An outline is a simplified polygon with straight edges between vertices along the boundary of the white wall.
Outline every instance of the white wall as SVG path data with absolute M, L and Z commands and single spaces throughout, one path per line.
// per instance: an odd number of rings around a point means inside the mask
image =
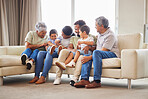
M 128 33 L 138 33 L 136 32 L 144 33 L 144 26 L 145 20 L 145 16 L 144 1 L 146 0 L 119 0 L 118 3 L 119 3 L 118 16 L 118 32 L 119 34 Z

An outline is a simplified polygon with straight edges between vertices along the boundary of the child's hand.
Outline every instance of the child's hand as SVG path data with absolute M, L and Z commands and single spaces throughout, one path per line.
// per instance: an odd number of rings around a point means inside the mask
M 78 45 L 85 43 L 82 41 L 78 41 Z

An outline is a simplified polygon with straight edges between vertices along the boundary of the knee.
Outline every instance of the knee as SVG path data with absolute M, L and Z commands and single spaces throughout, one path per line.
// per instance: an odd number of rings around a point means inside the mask
M 43 51 L 39 51 L 38 54 L 38 56 L 43 56 L 44 54 L 44 52 Z
M 32 52 L 37 52 L 38 54 L 39 51 L 40 50 L 36 49 Z
M 93 52 L 93 56 L 97 56 L 95 55 L 100 56 L 101 55 L 101 51 L 99 50 L 94 50 Z

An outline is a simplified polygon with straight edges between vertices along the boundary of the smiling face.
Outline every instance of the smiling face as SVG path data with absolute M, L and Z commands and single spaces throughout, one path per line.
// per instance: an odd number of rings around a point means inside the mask
M 50 39 L 55 40 L 57 38 L 57 34 L 51 34 L 50 37 Z
M 48 31 L 42 31 L 40 32 L 36 31 L 38 35 L 40 38 L 44 38 L 47 32 Z
M 78 37 L 79 34 L 79 30 L 80 26 L 79 25 L 75 25 L 74 30 L 75 28 L 75 33 L 76 33 Z

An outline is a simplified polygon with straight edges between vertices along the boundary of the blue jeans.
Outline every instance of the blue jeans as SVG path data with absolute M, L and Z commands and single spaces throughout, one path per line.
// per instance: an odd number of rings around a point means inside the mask
M 33 51 L 29 48 L 25 49 L 25 50 L 22 54 L 23 56 L 23 54 L 27 55 L 27 57 L 34 60 L 35 61 L 36 61 L 37 55 L 39 51 L 40 50 L 36 49 Z
M 49 72 L 50 69 L 52 65 L 53 59 L 53 58 L 57 58 L 58 56 L 57 52 L 54 52 L 51 56 L 49 52 L 50 51 L 40 51 L 37 56 L 36 64 L 34 65 L 36 65 L 35 70 L 35 76 L 39 77 L 40 75 L 40 71 L 41 71 L 43 67 L 42 75 L 40 76 L 42 76 L 46 77 L 48 72 Z M 44 62 L 44 58 L 45 58 L 45 62 Z M 43 63 L 44 64 L 44 68 L 43 65 Z
M 102 68 L 102 59 L 111 58 L 116 58 L 117 56 L 116 57 L 115 53 L 108 51 L 94 50 L 96 51 L 93 51 L 92 59 L 93 59 L 94 73 L 94 80 L 101 80 Z M 81 75 L 81 79 L 88 80 L 89 80 L 90 72 L 92 65 L 92 60 L 91 60 L 89 61 L 84 64 L 82 64 Z

